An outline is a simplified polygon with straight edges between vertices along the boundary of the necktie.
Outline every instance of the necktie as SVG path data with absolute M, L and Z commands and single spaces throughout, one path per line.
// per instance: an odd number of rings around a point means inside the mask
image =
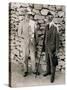
M 49 23 L 48 25 L 48 31 L 49 29 Z

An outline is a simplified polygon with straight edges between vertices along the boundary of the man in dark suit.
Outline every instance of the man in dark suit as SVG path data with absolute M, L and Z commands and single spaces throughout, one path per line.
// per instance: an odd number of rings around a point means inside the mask
M 54 55 L 57 55 L 58 52 L 58 49 L 59 49 L 59 35 L 58 35 L 58 29 L 54 22 L 53 22 L 53 14 L 51 12 L 48 12 L 48 14 L 47 14 L 47 21 L 48 21 L 48 23 L 45 28 L 45 27 L 44 40 L 43 40 L 43 45 L 44 47 L 43 48 L 45 48 L 45 54 L 46 54 L 46 63 L 47 65 L 46 65 L 46 73 L 43 75 L 46 76 L 51 74 L 51 79 L 50 79 L 51 83 L 53 83 L 55 78 L 55 70 L 56 70 L 56 66 L 57 64 L 55 62 L 56 62 L 55 59 L 53 58 Z M 58 62 L 57 63 L 58 63 Z M 54 64 L 55 63 L 55 64 Z M 55 65 L 56 64 L 56 65 Z

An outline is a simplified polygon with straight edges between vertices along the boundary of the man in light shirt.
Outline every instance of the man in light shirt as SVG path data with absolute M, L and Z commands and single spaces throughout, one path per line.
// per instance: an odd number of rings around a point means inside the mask
M 24 38 L 22 43 L 23 45 L 23 49 L 22 47 L 24 59 L 24 77 L 26 77 L 27 76 L 29 72 L 27 71 L 29 71 L 28 68 L 29 61 L 27 60 L 31 59 L 32 71 L 33 72 L 35 72 L 35 45 L 34 36 L 34 32 L 36 28 L 36 24 L 34 20 L 32 20 L 32 16 L 31 18 L 28 12 L 27 12 L 23 21 L 20 22 L 18 30 L 18 35 Z

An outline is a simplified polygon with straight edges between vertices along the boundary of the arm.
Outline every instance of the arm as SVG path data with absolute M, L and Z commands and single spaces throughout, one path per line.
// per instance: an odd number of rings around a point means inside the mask
M 57 27 L 56 30 L 56 55 L 58 53 L 59 49 L 59 34 L 57 30 Z

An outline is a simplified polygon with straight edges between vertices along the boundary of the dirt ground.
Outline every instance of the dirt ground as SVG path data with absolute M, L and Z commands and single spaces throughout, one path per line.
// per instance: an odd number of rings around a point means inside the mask
M 50 80 L 50 75 L 46 77 L 43 77 L 43 74 L 40 75 L 36 77 L 35 76 L 34 74 L 30 74 L 26 77 L 23 77 L 23 72 L 21 66 L 17 64 L 12 63 L 12 67 L 11 80 L 11 86 L 14 87 L 24 87 L 35 86 L 39 86 L 50 85 L 54 85 L 65 84 L 65 72 L 63 72 L 57 71 L 55 76 L 55 80 L 54 83 L 51 83 Z

